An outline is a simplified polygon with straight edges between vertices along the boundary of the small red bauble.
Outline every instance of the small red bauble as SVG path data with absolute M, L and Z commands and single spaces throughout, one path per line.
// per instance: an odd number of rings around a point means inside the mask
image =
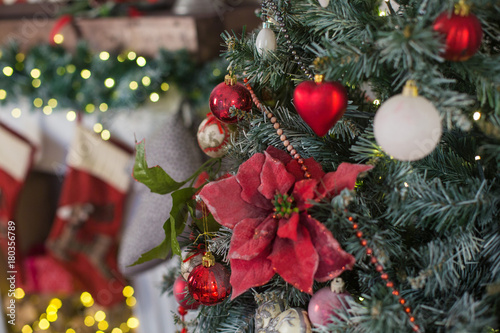
M 190 302 L 189 299 L 186 299 L 187 291 L 188 293 L 187 286 L 187 282 L 182 278 L 184 277 L 180 276 L 175 280 L 173 287 L 173 293 L 176 300 L 183 309 L 187 310 L 191 309 L 195 309 L 199 307 L 200 303 L 196 302 Z
M 331 282 L 331 286 L 325 287 L 317 291 L 312 297 L 309 303 L 308 310 L 308 315 L 311 322 L 314 326 L 324 326 L 331 322 L 330 318 L 333 316 L 340 318 L 335 311 L 344 307 L 348 308 L 345 299 L 347 297 L 351 297 L 349 293 L 344 291 L 344 284 L 341 278 L 336 278 Z
M 294 104 L 298 113 L 301 117 L 311 128 L 318 136 L 323 136 L 327 134 L 330 129 L 343 115 L 347 107 L 348 99 L 346 90 L 339 82 L 323 82 L 323 75 L 316 75 L 315 82 L 309 81 L 305 81 L 301 83 L 295 88 L 294 95 Z
M 219 303 L 226 299 L 230 295 L 232 288 L 230 284 L 230 274 L 226 268 L 219 263 L 213 263 L 213 261 L 207 265 L 204 256 L 204 263 L 193 269 L 189 276 L 187 281 L 189 292 L 195 300 L 205 305 L 214 305 Z
M 252 101 L 251 94 L 245 86 L 236 82 L 236 78 L 230 75 L 226 75 L 225 82 L 221 83 L 214 88 L 210 95 L 209 104 L 210 109 L 214 116 L 221 121 L 228 123 L 234 123 L 237 121 L 237 117 L 231 115 L 230 108 L 233 106 L 243 111 L 249 111 L 252 106 Z
M 483 33 L 480 22 L 475 15 L 469 12 L 469 7 L 462 2 L 456 5 L 455 12 L 450 15 L 446 12 L 439 15 L 433 23 L 433 29 L 443 34 L 446 39 L 445 44 L 446 48 L 444 54 L 442 54 L 443 58 L 450 61 L 465 61 L 474 55 L 480 47 L 483 37 Z

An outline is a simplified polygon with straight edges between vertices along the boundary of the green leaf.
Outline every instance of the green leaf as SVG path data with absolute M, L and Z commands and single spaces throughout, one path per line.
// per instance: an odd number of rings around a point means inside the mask
M 170 177 L 160 166 L 156 166 L 149 168 L 145 156 L 145 140 L 143 140 L 136 144 L 136 156 L 133 171 L 133 177 L 138 181 L 146 185 L 152 192 L 160 194 L 166 194 L 178 189 L 188 181 L 177 182 Z
M 144 263 L 151 260 L 158 259 L 166 259 L 169 253 L 170 249 L 170 239 L 165 239 L 164 241 L 157 246 L 145 253 L 141 255 L 141 257 L 135 262 L 131 265 L 129 267 Z
M 181 256 L 181 251 L 180 246 L 177 240 L 177 234 L 175 226 L 176 222 L 172 215 L 170 215 L 170 219 L 171 239 L 171 246 L 173 254 L 175 254 Z

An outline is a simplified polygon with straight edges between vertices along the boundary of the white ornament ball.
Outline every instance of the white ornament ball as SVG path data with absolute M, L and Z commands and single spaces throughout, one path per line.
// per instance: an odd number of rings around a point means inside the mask
M 258 52 L 261 56 L 265 55 L 268 51 L 275 51 L 277 46 L 276 38 L 275 34 L 272 29 L 268 28 L 266 24 L 265 24 L 263 28 L 264 29 L 261 29 L 256 39 L 256 47 Z
M 428 100 L 421 96 L 406 96 L 401 93 L 392 97 L 382 104 L 374 117 L 374 133 L 377 143 L 386 153 L 399 160 L 404 161 L 413 161 L 421 159 L 430 154 L 435 148 L 439 142 L 442 134 L 442 127 L 440 115 L 434 106 Z
M 326 8 L 328 5 L 330 0 L 318 0 L 321 6 L 321 7 Z
M 204 153 L 213 158 L 221 157 L 226 154 L 231 133 L 231 131 L 228 124 L 221 122 L 211 114 L 199 125 L 197 136 L 198 144 Z
M 181 276 L 187 281 L 188 278 L 193 269 L 198 266 L 202 264 L 203 254 L 201 253 L 195 254 L 197 253 L 190 252 L 186 254 L 185 258 L 181 263 Z

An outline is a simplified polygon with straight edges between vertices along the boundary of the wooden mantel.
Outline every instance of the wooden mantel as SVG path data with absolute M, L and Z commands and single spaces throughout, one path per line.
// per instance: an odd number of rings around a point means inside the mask
M 255 7 L 234 8 L 222 16 L 218 15 L 178 16 L 168 14 L 133 18 L 125 17 L 90 19 L 77 18 L 73 25 L 67 25 L 59 31 L 64 37 L 63 47 L 73 49 L 77 43 L 78 39 L 77 29 L 81 35 L 81 38 L 87 41 L 92 49 L 96 51 L 115 51 L 132 50 L 142 55 L 154 56 L 159 48 L 171 50 L 187 49 L 195 55 L 198 60 L 202 61 L 216 57 L 221 51 L 221 41 L 220 34 L 225 30 L 231 30 L 240 31 L 243 25 L 247 25 L 247 30 L 256 28 L 260 22 L 254 13 Z M 57 19 L 34 15 L 30 20 L 30 16 L 19 19 L 6 19 L 0 20 L 0 45 L 4 45 L 10 41 L 17 41 L 24 51 L 37 44 L 49 42 L 50 33 Z

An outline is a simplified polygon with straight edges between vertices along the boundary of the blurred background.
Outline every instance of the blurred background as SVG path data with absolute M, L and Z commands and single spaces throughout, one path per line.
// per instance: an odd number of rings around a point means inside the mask
M 171 198 L 150 193 L 145 186 L 132 180 L 134 143 L 145 138 L 149 165 L 161 165 L 176 181 L 186 178 L 207 159 L 197 141 L 198 126 L 208 111 L 208 96 L 213 87 L 224 80 L 227 65 L 220 56 L 223 31 L 232 31 L 236 34 L 256 28 L 260 21 L 256 14 L 260 2 L 251 0 L 117 0 L 37 1 L 0 0 L 0 168 L 0 287 L 2 299 L 0 332 L 61 332 L 65 333 L 106 332 L 168 333 L 182 330 L 173 319 L 179 305 L 172 296 L 162 292 L 163 280 L 172 268 L 181 265 L 177 259 L 131 266 L 142 254 L 160 243 L 164 237 L 163 226 L 171 207 Z M 194 311 L 188 311 L 187 318 L 194 318 Z

